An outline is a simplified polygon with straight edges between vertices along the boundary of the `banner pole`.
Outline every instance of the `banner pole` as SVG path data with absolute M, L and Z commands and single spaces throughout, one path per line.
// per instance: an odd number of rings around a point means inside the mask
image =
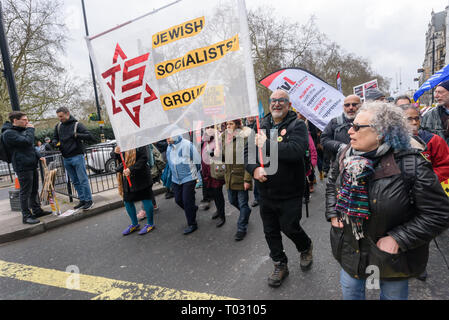
M 262 150 L 261 148 L 257 146 L 258 148 L 259 153 L 259 157 L 260 163 L 262 168 L 264 168 L 264 163 L 262 155 Z M 259 135 L 260 131 L 260 127 L 259 114 L 256 118 L 257 132 Z
M 120 152 L 121 159 L 123 164 L 124 170 L 126 170 L 127 169 L 124 158 L 122 152 Z M 132 187 L 132 182 L 131 184 L 130 178 L 131 177 L 127 176 L 127 179 L 130 187 Z

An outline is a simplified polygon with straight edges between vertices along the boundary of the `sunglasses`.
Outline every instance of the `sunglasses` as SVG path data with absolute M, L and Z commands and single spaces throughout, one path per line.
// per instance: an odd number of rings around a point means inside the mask
M 270 97 L 269 101 L 270 105 L 274 105 L 278 102 L 280 105 L 284 105 L 288 103 L 289 101 L 290 100 L 286 98 L 272 99 Z
M 362 128 L 372 127 L 370 126 L 372 125 L 361 125 L 353 123 L 352 124 L 351 126 L 354 131 L 357 132 Z
M 356 107 L 360 105 L 360 103 L 347 103 L 343 105 L 345 106 L 343 107 L 348 107 L 353 106 L 351 107 Z
M 410 122 L 415 121 L 417 122 L 420 121 L 420 117 L 419 116 L 417 117 L 409 117 L 406 119 Z

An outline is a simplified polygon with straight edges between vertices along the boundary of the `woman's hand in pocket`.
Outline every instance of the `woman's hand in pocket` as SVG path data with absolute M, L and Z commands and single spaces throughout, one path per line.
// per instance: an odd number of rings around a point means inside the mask
M 386 252 L 390 254 L 398 254 L 399 250 L 399 246 L 395 239 L 393 237 L 389 236 L 388 236 L 380 239 L 379 240 L 377 243 L 377 247 L 382 251 Z

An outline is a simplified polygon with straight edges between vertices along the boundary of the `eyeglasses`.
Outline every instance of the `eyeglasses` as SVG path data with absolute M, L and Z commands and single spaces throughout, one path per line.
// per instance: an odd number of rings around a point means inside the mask
M 371 127 L 371 125 L 361 125 L 353 123 L 352 124 L 351 126 L 355 132 L 357 132 L 362 128 Z
M 418 116 L 416 117 L 409 117 L 406 119 L 410 122 L 415 121 L 416 122 L 420 121 L 420 117 Z
M 360 103 L 347 103 L 343 105 L 345 106 L 343 107 L 350 107 L 352 104 L 352 107 L 356 107 L 360 105 Z
M 269 101 L 270 105 L 275 105 L 278 101 L 280 105 L 284 105 L 288 103 L 289 101 L 290 100 L 286 98 L 272 99 L 270 97 Z

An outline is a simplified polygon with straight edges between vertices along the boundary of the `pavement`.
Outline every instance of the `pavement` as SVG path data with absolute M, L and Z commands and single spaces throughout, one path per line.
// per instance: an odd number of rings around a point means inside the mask
M 93 195 L 94 207 L 88 211 L 79 210 L 73 214 L 68 216 L 57 216 L 52 214 L 39 218 L 40 223 L 33 225 L 23 224 L 22 219 L 22 215 L 20 211 L 12 211 L 9 197 L 0 201 L 0 244 L 18 240 L 40 234 L 52 229 L 56 228 L 87 218 L 122 207 L 124 205 L 122 199 L 119 195 L 117 188 L 112 190 L 104 191 Z M 56 197 L 62 213 L 72 210 L 74 206 L 79 202 L 75 199 L 71 204 L 68 197 L 57 193 Z M 153 184 L 153 191 L 156 196 L 165 192 L 165 187 L 160 183 Z M 52 211 L 50 205 L 42 206 L 44 210 Z

